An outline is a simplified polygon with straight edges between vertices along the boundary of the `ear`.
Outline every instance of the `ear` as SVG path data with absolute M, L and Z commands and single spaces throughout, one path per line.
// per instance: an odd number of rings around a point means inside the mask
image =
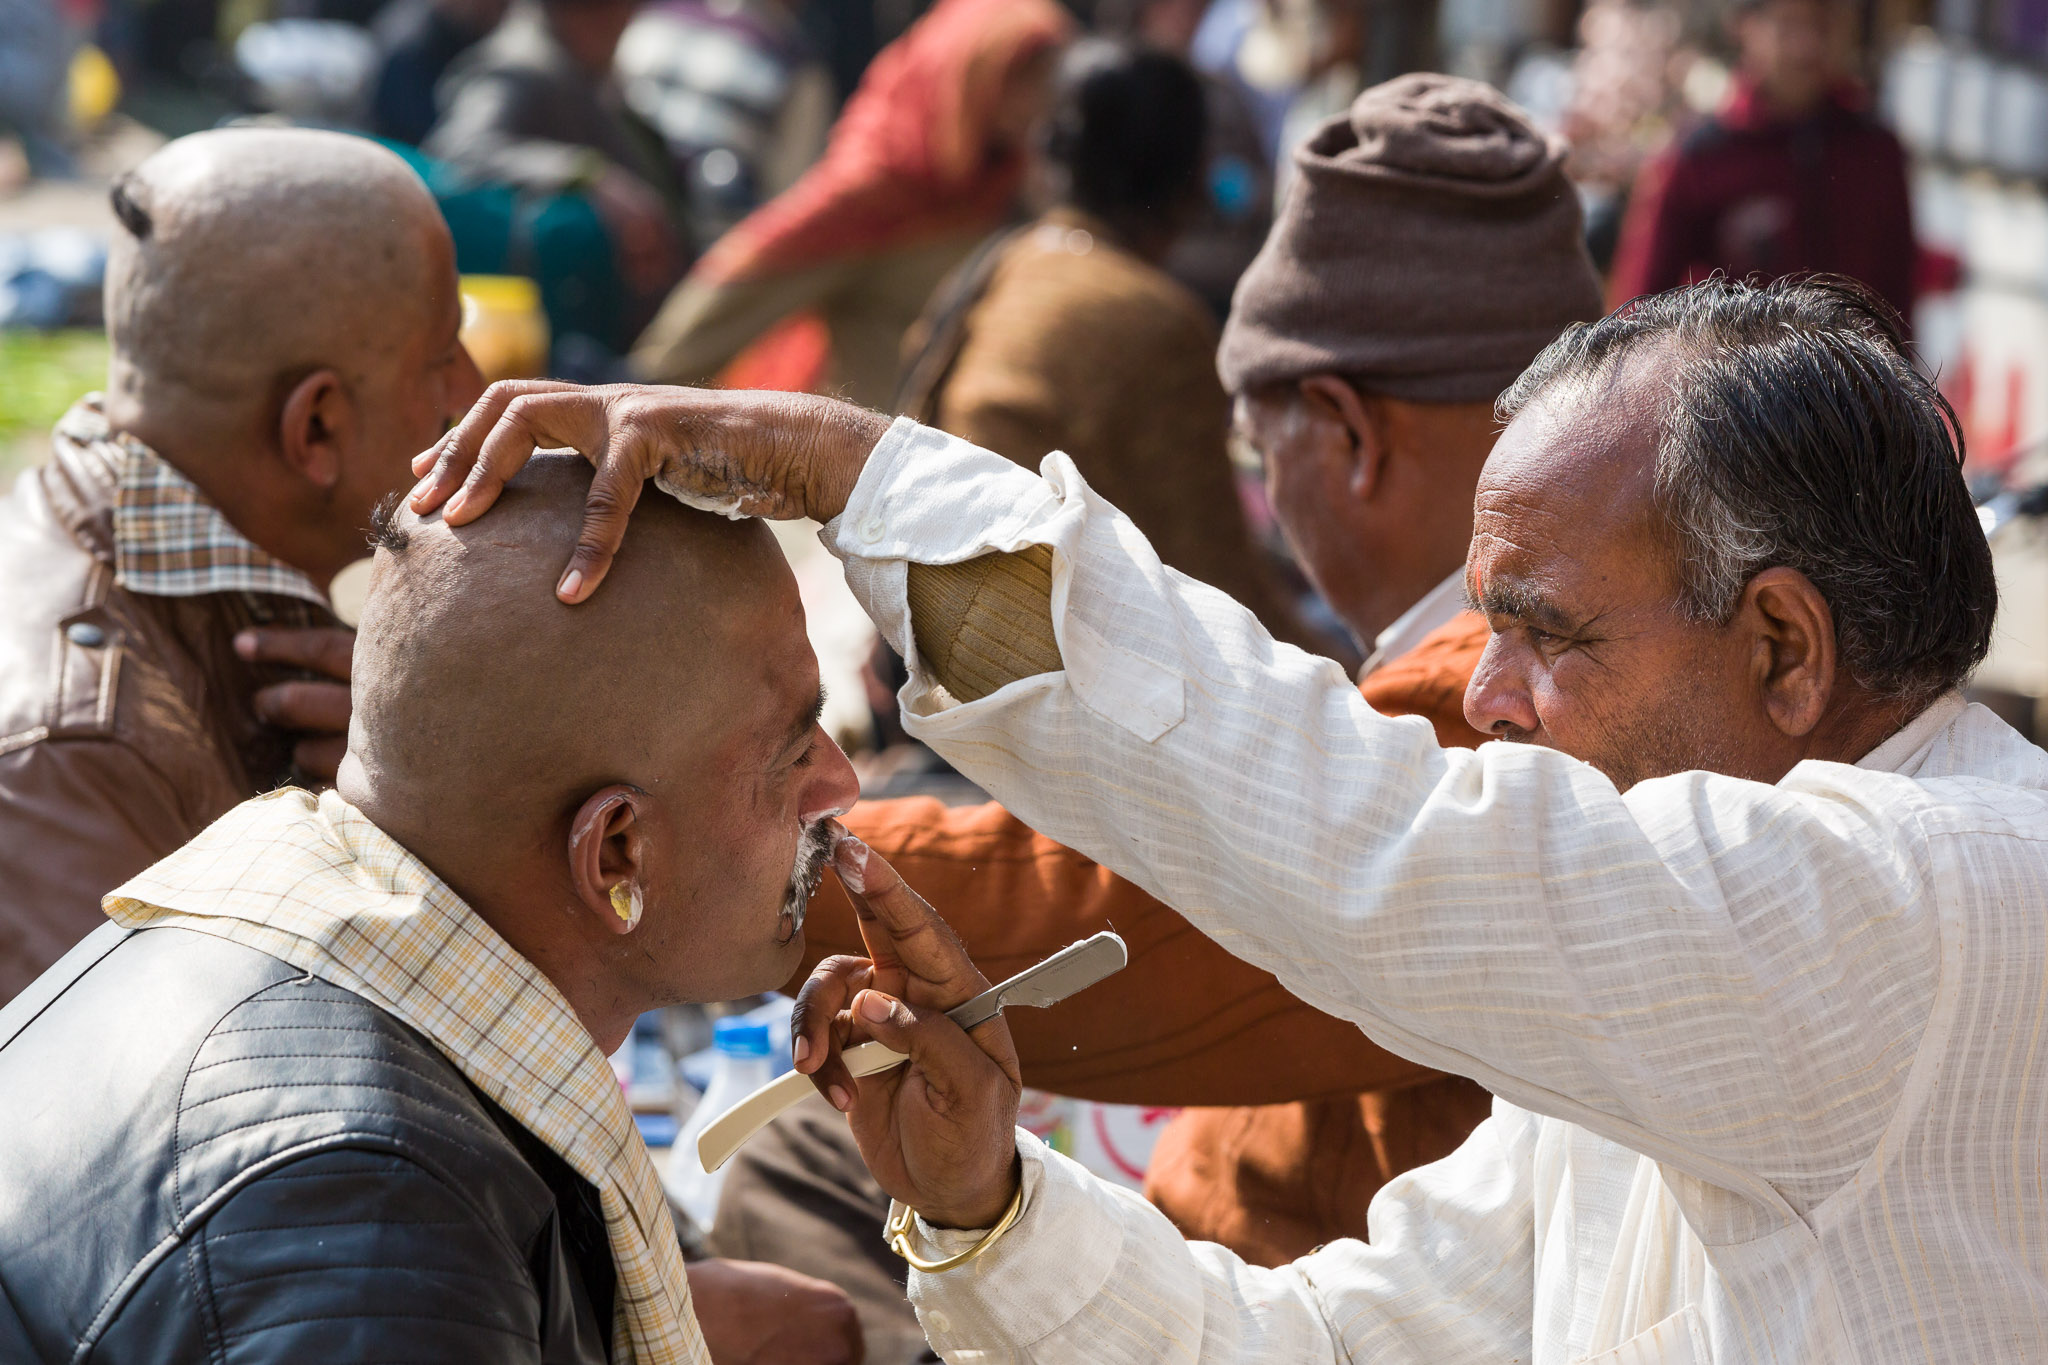
M 1347 462 L 1341 474 L 1350 496 L 1361 502 L 1370 501 L 1382 482 L 1387 452 L 1387 445 L 1377 406 L 1362 396 L 1349 382 L 1332 374 L 1311 375 L 1299 381 L 1299 390 L 1310 411 L 1328 422 L 1334 422 L 1346 438 L 1345 457 Z
M 608 932 L 624 936 L 638 927 L 643 907 L 646 793 L 624 784 L 606 787 L 587 798 L 572 819 L 568 853 L 571 879 L 579 904 Z
M 1822 594 L 1804 574 L 1788 567 L 1775 567 L 1758 574 L 1746 587 L 1736 617 L 1754 634 L 1753 675 L 1764 710 L 1774 726 L 1789 738 L 1803 738 L 1820 723 L 1833 697 L 1836 680 L 1837 649 L 1831 609 Z
M 333 490 L 342 477 L 346 454 L 356 437 L 356 407 L 336 370 L 322 368 L 301 379 L 286 395 L 279 418 L 278 445 L 287 465 L 321 491 Z

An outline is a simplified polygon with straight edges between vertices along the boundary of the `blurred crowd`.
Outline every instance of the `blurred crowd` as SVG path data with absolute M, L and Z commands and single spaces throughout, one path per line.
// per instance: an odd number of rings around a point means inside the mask
M 1291 151 L 1365 87 L 1407 70 L 1447 70 L 1494 80 L 1571 146 L 1570 171 L 1588 210 L 1588 245 L 1619 299 L 1724 269 L 1739 275 L 1833 268 L 1867 280 L 1904 312 L 1927 271 L 1916 265 L 1899 145 L 1870 119 L 1867 73 L 1890 36 L 1866 10 L 1837 0 L 1770 0 L 1730 6 L 1629 0 L 1086 0 L 932 5 L 920 0 L 8 0 L 0 8 L 0 182 L 72 173 L 78 144 L 115 107 L 171 134 L 251 117 L 359 131 L 402 149 L 444 205 L 463 272 L 532 279 L 552 340 L 547 358 L 507 358 L 508 368 L 588 378 L 620 376 L 831 388 L 880 407 L 897 395 L 901 340 L 940 284 L 989 234 L 1056 200 L 1061 169 L 1042 124 L 1055 50 L 1079 31 L 1132 40 L 1187 64 L 1201 90 L 1199 166 L 1182 183 L 1127 186 L 1138 197 L 1179 196 L 1139 250 L 1220 317 L 1291 176 Z M 22 314 L 47 323 L 91 311 L 79 308 Z

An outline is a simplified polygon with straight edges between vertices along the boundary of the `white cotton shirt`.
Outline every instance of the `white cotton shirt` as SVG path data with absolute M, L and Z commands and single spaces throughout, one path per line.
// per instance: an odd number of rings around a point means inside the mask
M 1218 1245 L 1185 1242 L 1157 1212 L 1020 1134 L 1026 1200 L 1020 1223 L 988 1253 L 955 1273 L 911 1276 L 911 1294 L 933 1343 L 949 1361 L 1119 1362 L 1330 1361 L 1656 1365 L 2048 1361 L 2048 1209 L 2041 1142 L 2048 1129 L 2048 758 L 1984 710 L 1948 696 L 1857 765 L 1805 762 L 1774 786 L 1692 772 L 1621 792 L 1593 769 L 1554 751 L 1514 744 L 1442 751 L 1424 720 L 1378 717 L 1336 665 L 1273 642 L 1236 603 L 1163 567 L 1139 533 L 1054 453 L 1036 475 L 952 438 L 901 421 L 873 454 L 844 515 L 824 530 L 862 601 L 913 667 L 902 696 L 908 727 L 1033 826 L 1116 869 L 1317 1007 L 1351 1020 L 1393 1052 L 1479 1080 L 1502 1099 L 1453 1156 L 1389 1183 L 1370 1207 L 1371 1244 L 1340 1241 L 1280 1270 L 1249 1267 Z M 903 596 L 907 561 L 950 562 L 1039 543 L 1053 546 L 1053 617 L 1066 667 L 959 705 L 921 669 Z

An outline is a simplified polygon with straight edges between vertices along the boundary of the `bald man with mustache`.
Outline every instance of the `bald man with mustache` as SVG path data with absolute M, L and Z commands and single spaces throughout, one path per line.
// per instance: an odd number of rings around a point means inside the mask
M 320 797 L 289 786 L 233 808 L 195 840 L 110 895 L 106 925 L 0 1014 L 0 1171 L 0 1359 L 199 1360 L 225 1339 L 253 1358 L 322 1360 L 796 1362 L 849 1365 L 863 1358 L 858 1322 L 838 1289 L 775 1268 L 714 1261 L 687 1268 L 660 1183 L 606 1060 L 645 1009 L 772 988 L 801 961 L 803 914 L 858 785 L 845 758 L 817 723 L 822 696 L 794 579 L 766 529 L 650 501 L 639 517 L 645 548 L 614 571 L 639 588 L 587 613 L 552 602 L 549 546 L 574 528 L 591 480 L 581 460 L 552 459 L 520 478 L 493 524 L 467 531 L 406 515 L 386 519 L 355 659 L 355 713 L 336 788 Z M 699 1324 L 692 1300 L 702 1294 L 720 1310 Z

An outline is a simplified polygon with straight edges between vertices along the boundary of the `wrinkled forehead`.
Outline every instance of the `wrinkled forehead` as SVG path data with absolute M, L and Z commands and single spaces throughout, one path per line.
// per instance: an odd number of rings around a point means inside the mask
M 1472 562 L 1475 570 L 1560 573 L 1570 568 L 1604 574 L 1652 567 L 1645 559 L 1660 549 L 1653 495 L 1664 383 L 1651 366 L 1630 365 L 1608 373 L 1559 381 L 1525 406 L 1501 434 L 1482 471 L 1475 494 Z

